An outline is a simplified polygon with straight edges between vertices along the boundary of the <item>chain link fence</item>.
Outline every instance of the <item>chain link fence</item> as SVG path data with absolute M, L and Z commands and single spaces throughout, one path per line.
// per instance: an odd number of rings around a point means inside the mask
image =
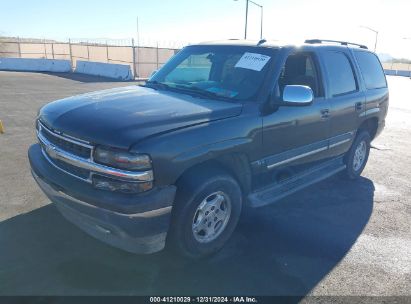
M 146 46 L 141 46 L 141 41 L 138 46 L 133 39 L 69 39 L 68 42 L 60 42 L 52 40 L 29 39 L 9 38 L 0 38 L 0 57 L 19 58 L 33 58 L 56 59 L 70 60 L 73 71 L 79 61 L 77 60 L 118 64 L 129 65 L 134 74 L 135 78 L 146 78 L 150 76 L 152 72 L 158 69 L 182 47 L 184 43 L 174 42 L 163 42 L 145 41 Z M 159 48 L 159 44 L 163 46 Z
M 390 62 L 384 62 L 382 63 L 384 70 L 389 70 L 406 71 L 411 72 L 411 63 L 388 61 Z
M 174 41 L 169 41 L 143 40 L 136 43 L 134 39 L 94 39 L 82 38 L 70 39 L 66 42 L 60 42 L 53 40 L 6 38 L 0 37 L 0 57 L 23 58 L 34 58 L 57 59 L 70 60 L 72 68 L 74 71 L 78 60 L 128 65 L 136 78 L 145 78 L 150 77 L 151 73 L 159 68 L 180 49 L 189 43 Z M 400 62 L 394 61 L 382 62 L 384 70 L 399 71 L 407 71 L 411 73 L 411 63 Z

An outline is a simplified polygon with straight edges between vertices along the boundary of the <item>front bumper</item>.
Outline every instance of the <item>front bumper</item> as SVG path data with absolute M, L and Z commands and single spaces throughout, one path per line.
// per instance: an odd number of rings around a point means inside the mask
M 110 192 L 96 189 L 91 185 L 62 172 L 48 162 L 42 153 L 40 145 L 36 144 L 30 147 L 28 154 L 33 176 L 40 187 L 50 200 L 55 203 L 64 217 L 92 236 L 111 245 L 133 253 L 151 253 L 164 249 L 166 237 L 170 222 L 172 205 L 176 190 L 175 186 L 156 188 L 145 193 L 135 195 Z

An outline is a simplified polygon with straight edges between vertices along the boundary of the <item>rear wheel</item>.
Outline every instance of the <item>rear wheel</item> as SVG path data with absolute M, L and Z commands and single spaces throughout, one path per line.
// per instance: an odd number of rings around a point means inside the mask
M 360 131 L 353 143 L 350 149 L 347 153 L 345 157 L 345 163 L 347 167 L 343 173 L 345 178 L 351 179 L 355 179 L 359 177 L 364 169 L 367 162 L 370 150 L 370 143 L 371 139 L 369 133 L 366 131 Z
M 213 170 L 213 173 L 203 174 L 191 174 L 183 178 L 178 184 L 178 192 L 173 212 L 173 217 L 167 242 L 169 247 L 171 247 L 180 254 L 192 258 L 200 258 L 214 253 L 223 247 L 233 232 L 237 224 L 241 213 L 242 203 L 242 196 L 240 187 L 234 178 L 227 174 L 219 170 Z

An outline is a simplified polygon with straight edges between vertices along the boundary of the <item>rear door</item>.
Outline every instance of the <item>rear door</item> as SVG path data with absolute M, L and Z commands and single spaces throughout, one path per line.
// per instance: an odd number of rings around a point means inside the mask
M 326 76 L 326 85 L 325 94 L 326 98 L 329 102 L 330 108 L 329 116 L 330 120 L 329 149 L 327 156 L 336 156 L 345 152 L 349 149 L 353 140 L 360 121 L 360 116 L 365 110 L 365 93 L 360 89 L 360 84 L 352 56 L 348 48 L 338 48 L 326 47 L 320 49 L 321 57 L 321 63 Z

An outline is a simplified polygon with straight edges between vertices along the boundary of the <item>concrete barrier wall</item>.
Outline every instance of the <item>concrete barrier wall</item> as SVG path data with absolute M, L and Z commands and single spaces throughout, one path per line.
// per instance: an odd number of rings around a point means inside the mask
M 161 68 L 168 59 L 178 52 L 178 49 L 170 48 L 147 47 L 130 45 L 117 45 L 97 44 L 81 42 L 79 43 L 70 43 L 46 41 L 28 42 L 17 40 L 5 40 L 0 38 L 0 57 L 17 58 L 57 59 L 67 60 L 71 60 L 72 69 L 76 70 L 77 61 L 86 61 L 117 64 L 130 66 L 131 71 L 135 72 L 135 76 L 141 78 L 145 78 L 150 76 L 154 70 Z
M 122 80 L 132 80 L 133 76 L 129 65 L 113 64 L 97 62 L 83 61 L 78 60 L 76 66 L 75 73 L 79 73 L 91 75 L 100 76 Z
M 395 75 L 395 71 L 386 69 L 384 69 L 384 73 L 387 75 Z
M 388 75 L 403 76 L 407 77 L 411 77 L 411 71 L 403 70 L 396 70 L 384 69 L 385 74 Z
M 22 58 L 0 58 L 0 70 L 21 71 L 47 72 L 71 72 L 71 64 L 69 60 L 62 60 L 44 59 Z

